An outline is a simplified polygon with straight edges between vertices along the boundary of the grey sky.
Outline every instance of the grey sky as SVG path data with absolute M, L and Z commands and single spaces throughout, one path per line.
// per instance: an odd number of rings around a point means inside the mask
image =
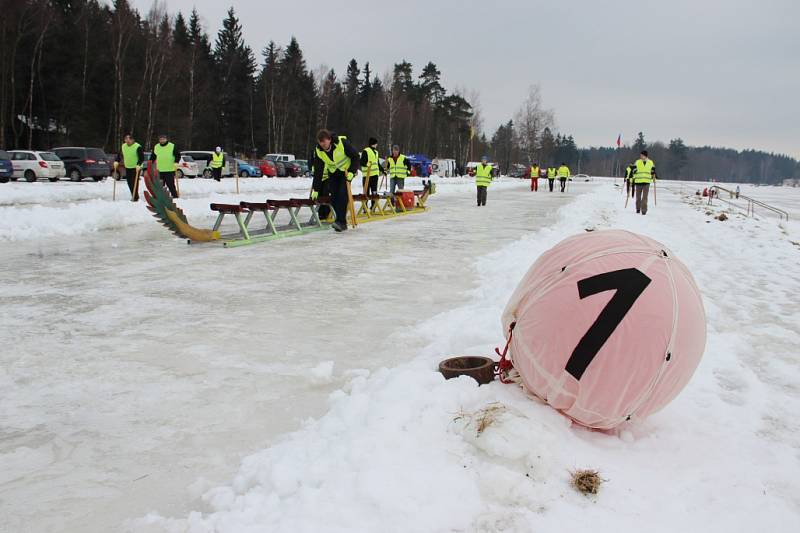
M 168 11 L 188 13 L 195 5 L 213 39 L 229 6 L 233 4 L 243 24 L 246 42 L 258 53 L 270 39 L 283 46 L 296 35 L 311 69 L 325 63 L 342 75 L 350 58 L 369 63 L 379 75 L 404 58 L 414 64 L 416 75 L 427 61 L 433 60 L 442 71 L 445 88 L 461 87 L 480 91 L 487 135 L 514 114 L 531 83 L 541 84 L 546 105 L 555 109 L 558 130 L 573 134 L 579 146 L 611 146 L 620 132 L 627 143 L 641 130 L 648 140 L 664 140 L 679 136 L 688 144 L 764 149 L 800 157 L 800 34 L 797 29 L 800 7 L 798 0 L 727 1 L 717 0 L 524 1 L 516 0 L 463 1 L 407 0 L 362 2 L 167 0 Z M 151 0 L 132 0 L 143 13 L 151 6 Z

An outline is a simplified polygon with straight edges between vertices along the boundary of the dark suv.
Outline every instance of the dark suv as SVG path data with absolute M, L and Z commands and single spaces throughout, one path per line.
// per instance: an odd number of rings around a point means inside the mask
M 13 172 L 13 167 L 11 161 L 11 155 L 7 152 L 3 150 L 0 150 L 0 183 L 6 183 L 12 178 Z
M 60 147 L 51 149 L 64 163 L 67 177 L 72 181 L 80 181 L 87 176 L 95 181 L 100 181 L 111 174 L 111 162 L 109 158 L 102 149 L 97 148 L 77 147 Z

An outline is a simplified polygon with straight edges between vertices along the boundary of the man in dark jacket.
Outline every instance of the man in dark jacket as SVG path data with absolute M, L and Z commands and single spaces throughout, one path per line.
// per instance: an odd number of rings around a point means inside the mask
M 136 182 L 137 175 L 144 161 L 144 152 L 142 146 L 138 143 L 134 141 L 132 134 L 126 133 L 124 136 L 124 142 L 120 150 L 114 163 L 114 169 L 117 170 L 121 162 L 125 170 L 125 176 L 134 202 L 138 201 L 138 188 Z
M 150 158 L 150 160 L 155 162 L 157 173 L 162 182 L 166 185 L 173 198 L 177 198 L 178 194 L 175 182 L 175 173 L 177 168 L 177 164 L 180 160 L 180 152 L 174 144 L 169 142 L 166 134 L 160 134 L 158 143 L 153 148 Z
M 352 180 L 359 168 L 360 158 L 358 151 L 352 146 L 345 136 L 336 135 L 323 128 L 317 135 L 317 145 L 313 162 L 314 173 L 311 197 L 316 199 L 322 189 L 324 173 L 327 173 L 327 180 L 331 197 L 331 203 L 334 209 L 336 220 L 331 226 L 338 232 L 345 231 L 347 227 L 346 215 L 349 201 L 347 190 L 347 183 Z

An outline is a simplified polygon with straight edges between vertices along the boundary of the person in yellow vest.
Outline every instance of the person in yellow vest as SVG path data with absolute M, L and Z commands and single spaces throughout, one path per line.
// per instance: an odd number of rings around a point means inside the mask
M 180 152 L 177 148 L 174 143 L 168 141 L 168 136 L 165 134 L 160 134 L 158 143 L 153 148 L 150 158 L 150 160 L 155 162 L 157 173 L 160 179 L 167 187 L 170 193 L 173 198 L 178 198 L 178 194 L 175 183 L 175 173 L 177 168 L 177 164 L 180 159 Z
M 553 167 L 548 167 L 547 170 L 547 177 L 549 185 L 549 191 L 553 193 L 554 187 L 554 183 L 556 175 L 556 169 Z
M 635 168 L 635 163 L 632 163 L 626 167 L 625 176 L 626 190 L 626 194 L 630 194 L 632 198 L 634 195 L 634 188 L 632 184 L 633 178 L 632 178 Z
M 530 169 L 531 187 L 531 191 L 537 192 L 538 190 L 539 168 L 538 163 L 534 162 L 531 166 Z
M 139 201 L 138 192 L 138 187 L 135 186 L 137 170 L 140 170 L 141 166 L 144 161 L 144 152 L 142 146 L 134 140 L 130 133 L 124 134 L 124 141 L 114 164 L 114 169 L 117 170 L 121 162 L 125 170 L 125 177 L 131 193 L 133 202 Z
M 636 161 L 633 175 L 633 179 L 635 188 L 636 208 L 636 212 L 646 216 L 648 208 L 648 197 L 650 185 L 656 180 L 656 173 L 655 164 L 648 156 L 648 150 L 642 150 L 640 154 L 640 159 Z
M 365 194 L 372 195 L 376 195 L 378 190 L 379 173 L 381 173 L 378 150 L 378 142 L 376 138 L 370 137 L 368 146 L 362 150 L 360 158 L 361 170 L 363 177 L 363 190 Z M 369 172 L 369 180 L 366 179 Z
M 225 164 L 225 155 L 222 150 L 221 146 L 217 146 L 215 150 L 209 163 L 211 170 L 213 179 L 219 182 L 221 181 L 222 174 L 222 170 Z
M 332 204 L 335 214 L 335 222 L 331 225 L 335 231 L 339 232 L 347 230 L 347 212 L 349 200 L 347 190 L 347 182 L 351 182 L 360 166 L 360 157 L 358 152 L 344 136 L 334 134 L 326 129 L 318 131 L 313 166 L 314 171 L 311 198 L 316 200 L 323 185 L 323 177 L 327 174 L 327 180 Z
M 390 192 L 393 198 L 397 189 L 403 189 L 405 178 L 411 173 L 411 166 L 406 157 L 400 153 L 400 149 L 398 145 L 393 145 L 391 156 L 386 159 L 385 165 L 386 171 L 390 179 Z
M 566 164 L 566 163 L 562 162 L 561 166 L 557 169 L 557 175 L 559 179 L 561 188 L 561 192 L 565 192 L 566 184 L 567 180 L 569 179 L 571 175 L 570 170 Z
M 493 167 L 488 162 L 488 158 L 485 154 L 481 159 L 481 162 L 475 168 L 475 179 L 477 191 L 477 206 L 486 206 L 488 186 L 491 184 L 493 175 Z

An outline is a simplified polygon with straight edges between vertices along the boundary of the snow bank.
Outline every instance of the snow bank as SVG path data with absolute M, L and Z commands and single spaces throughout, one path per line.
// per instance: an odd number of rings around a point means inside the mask
M 117 202 L 112 201 L 112 182 L 97 183 L 20 183 L 2 184 L 0 192 L 0 240 L 13 241 L 42 238 L 74 236 L 105 230 L 111 230 L 134 224 L 155 223 L 143 201 L 130 203 L 127 186 L 123 181 L 117 184 Z M 210 202 L 235 203 L 242 201 L 264 201 L 266 196 L 275 199 L 295 197 L 307 197 L 312 181 L 308 178 L 287 179 L 240 179 L 240 194 L 236 195 L 234 179 L 226 179 L 219 183 L 205 179 L 181 180 L 181 199 L 176 202 L 185 211 L 191 222 L 199 226 L 209 225 L 214 216 L 207 207 Z M 474 182 L 468 178 L 433 179 L 439 184 L 437 193 L 445 195 L 458 194 L 474 189 Z M 409 178 L 405 185 L 411 188 L 422 188 L 422 178 Z M 504 187 L 519 184 L 517 180 L 501 178 L 495 186 Z M 356 193 L 362 190 L 357 182 L 353 187 Z
M 783 531 L 800 520 L 800 484 L 796 475 L 800 446 L 797 296 L 800 285 L 796 248 L 777 225 L 736 216 L 722 223 L 711 218 L 704 207 L 665 192 L 646 218 L 621 209 L 624 198 L 607 182 L 560 210 L 559 222 L 475 262 L 481 282 L 465 305 L 396 335 L 398 346 L 412 335 L 428 339 L 427 347 L 410 363 L 355 377 L 345 389 L 331 395 L 329 412 L 270 448 L 246 458 L 234 480 L 203 495 L 203 509 L 178 520 L 152 514 L 129 525 L 133 531 L 208 532 L 325 532 L 550 531 Z M 500 313 L 519 279 L 539 254 L 570 234 L 611 227 L 635 230 L 665 243 L 689 266 L 704 294 L 708 317 L 709 344 L 703 361 L 686 390 L 662 412 L 617 434 L 594 433 L 574 426 L 547 406 L 527 397 L 520 388 L 495 383 L 480 388 L 468 378 L 445 381 L 435 370 L 439 359 L 455 354 L 488 354 L 501 340 Z M 581 496 L 568 486 L 570 470 L 593 467 L 606 480 L 596 497 Z M 489 426 L 479 433 L 479 420 L 489 407 L 493 413 Z

